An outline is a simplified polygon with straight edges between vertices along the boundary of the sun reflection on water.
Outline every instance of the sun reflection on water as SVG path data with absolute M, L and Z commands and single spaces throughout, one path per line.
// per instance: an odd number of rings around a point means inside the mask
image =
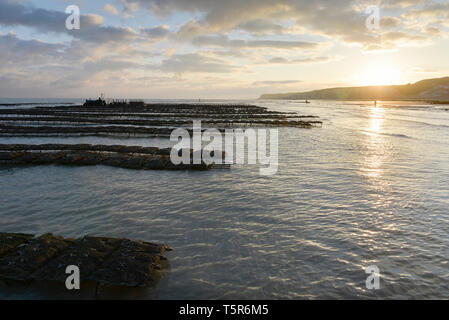
M 384 142 L 381 133 L 383 126 L 384 119 L 385 115 L 385 109 L 381 107 L 372 107 L 369 112 L 369 119 L 368 126 L 365 131 L 368 133 L 367 137 L 365 154 L 363 159 L 362 170 L 364 175 L 370 178 L 376 178 L 381 176 L 383 172 L 382 165 L 385 157 Z
M 376 136 L 381 132 L 383 122 L 384 122 L 385 113 L 385 109 L 379 106 L 370 109 L 370 114 L 369 125 L 368 130 Z

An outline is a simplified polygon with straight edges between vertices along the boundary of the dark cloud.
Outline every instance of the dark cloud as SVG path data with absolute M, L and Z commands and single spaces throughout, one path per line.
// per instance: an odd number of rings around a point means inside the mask
M 8 34 L 6 35 L 0 35 L 0 64 L 4 67 L 8 65 L 14 65 L 19 64 L 23 65 L 45 63 L 59 59 L 62 54 L 62 51 L 68 47 L 62 44 L 53 44 L 35 40 L 21 40 L 14 34 Z
M 35 7 L 30 5 L 20 4 L 15 1 L 5 0 L 0 0 L 0 25 L 7 26 L 22 26 L 31 27 L 41 32 L 48 33 L 66 33 L 78 39 L 97 43 L 101 43 L 113 41 L 121 42 L 133 39 L 138 35 L 131 28 L 113 27 L 100 26 L 103 21 L 102 16 L 87 14 L 80 16 L 80 30 L 66 30 L 66 20 L 69 15 L 64 12 L 44 9 Z
M 270 20 L 262 19 L 256 19 L 258 20 L 253 20 L 239 24 L 237 27 L 237 29 L 245 30 L 246 31 L 257 35 L 274 33 L 275 34 L 282 34 L 285 28 L 281 25 L 274 22 Z
M 140 33 L 145 36 L 151 39 L 165 39 L 170 33 L 170 29 L 166 26 L 155 26 L 157 27 L 149 28 L 144 28 L 140 29 Z
M 124 27 L 120 27 L 104 26 L 93 28 L 86 28 L 82 26 L 79 30 L 72 30 L 67 32 L 77 39 L 94 43 L 99 44 L 110 42 L 114 42 L 121 43 L 130 41 L 135 40 L 138 35 L 133 29 Z
M 319 44 L 311 42 L 297 41 L 273 40 L 240 40 L 230 39 L 226 36 L 222 35 L 218 35 L 214 36 L 200 36 L 193 39 L 192 42 L 194 45 L 201 46 L 230 47 L 228 48 L 263 48 L 286 49 L 313 49 L 318 48 Z
M 223 60 L 211 57 L 206 56 L 202 54 L 195 53 L 193 54 L 184 54 L 174 55 L 169 58 L 164 60 L 160 66 L 159 69 L 163 71 L 177 73 L 181 74 L 186 72 L 195 73 L 226 73 L 234 71 L 238 68 L 237 67 Z
M 62 33 L 67 31 L 65 24 L 68 15 L 64 12 L 44 9 L 18 3 L 16 1 L 0 0 L 0 24 L 12 26 L 19 25 L 33 27 L 43 32 L 57 32 Z M 97 15 L 82 15 L 80 18 L 81 25 L 84 27 L 89 28 L 96 26 L 102 23 L 103 19 Z

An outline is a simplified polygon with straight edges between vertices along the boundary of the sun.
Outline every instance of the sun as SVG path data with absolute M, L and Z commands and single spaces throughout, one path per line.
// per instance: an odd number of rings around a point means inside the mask
M 381 64 L 372 64 L 374 65 L 369 65 L 362 70 L 361 77 L 361 81 L 363 85 L 386 85 L 399 84 L 401 80 L 401 73 L 399 69 L 391 65 Z

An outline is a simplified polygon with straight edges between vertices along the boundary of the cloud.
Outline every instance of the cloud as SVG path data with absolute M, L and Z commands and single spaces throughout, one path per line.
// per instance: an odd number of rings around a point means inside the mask
M 170 34 L 170 30 L 168 26 L 162 25 L 164 26 L 158 26 L 151 28 L 144 28 L 140 29 L 140 33 L 147 37 L 151 39 L 165 39 Z
M 431 26 L 427 26 L 425 30 L 426 33 L 430 36 L 439 36 L 443 34 L 443 33 L 439 28 Z
M 103 60 L 92 62 L 87 62 L 83 64 L 83 67 L 86 72 L 94 73 L 101 72 L 111 72 L 120 71 L 128 69 L 134 69 L 138 68 L 141 69 L 144 67 L 142 64 L 130 61 L 122 60 L 123 59 L 118 60 L 108 59 L 101 59 Z
M 244 30 L 257 35 L 274 33 L 275 34 L 281 34 L 284 32 L 285 28 L 281 25 L 274 22 L 270 20 L 262 19 L 256 19 L 258 20 L 253 20 L 246 22 L 244 22 L 238 25 L 237 28 L 238 29 Z
M 449 18 L 449 3 L 434 3 L 436 4 L 432 4 L 424 6 L 423 8 L 415 9 L 410 10 L 402 14 L 402 17 L 409 19 L 415 19 L 423 17 L 434 17 Z
M 427 0 L 384 0 L 382 4 L 387 8 L 406 8 L 412 6 L 423 4 L 429 1 Z
M 114 41 L 119 42 L 127 41 L 133 39 L 137 36 L 136 32 L 130 28 L 107 26 L 101 26 L 103 19 L 101 16 L 93 14 L 85 14 L 80 17 L 80 30 L 67 30 L 65 24 L 68 15 L 64 12 L 44 9 L 35 7 L 30 5 L 25 5 L 9 0 L 0 0 L 0 25 L 7 26 L 22 26 L 31 27 L 43 33 L 64 33 L 73 36 L 74 38 L 97 43 L 101 43 Z
M 257 81 L 252 83 L 252 86 L 283 86 L 287 85 L 296 84 L 303 82 L 304 81 L 298 80 L 283 80 L 279 81 Z
M 65 22 L 68 16 L 65 12 L 36 8 L 32 6 L 20 4 L 14 1 L 6 0 L 0 0 L 0 25 L 5 25 L 12 26 L 19 25 L 33 27 L 43 32 L 57 32 L 61 33 L 66 32 Z M 103 22 L 103 18 L 101 16 L 90 14 L 85 15 L 81 15 L 80 23 L 84 28 L 89 28 L 97 26 Z
M 393 31 L 391 32 L 387 32 L 381 35 L 381 40 L 384 42 L 399 42 L 399 41 L 407 43 L 421 42 L 425 42 L 428 41 L 428 38 L 424 36 L 406 33 L 407 32 L 397 31 Z
M 411 72 L 416 73 L 424 73 L 433 74 L 437 74 L 441 73 L 442 69 L 442 68 L 423 67 L 415 67 L 413 68 L 412 68 Z
M 190 54 L 181 54 L 173 55 L 162 62 L 159 68 L 161 70 L 167 72 L 179 73 L 180 74 L 187 72 L 192 73 L 228 73 L 234 71 L 238 69 L 237 67 L 223 60 L 207 56 L 202 54 L 196 53 Z
M 399 26 L 401 23 L 401 19 L 400 19 L 396 17 L 388 16 L 384 16 L 386 17 L 381 17 L 380 23 L 380 27 L 383 28 L 391 28 Z
M 247 41 L 241 44 L 237 43 L 237 46 L 240 46 L 252 48 L 263 48 L 284 49 L 316 49 L 320 44 L 316 43 L 301 41 L 296 41 L 274 40 L 253 40 L 251 41 Z
M 103 8 L 104 11 L 109 14 L 114 15 L 118 15 L 119 12 L 118 11 L 112 4 L 106 4 Z
M 17 65 L 15 64 L 24 65 L 46 63 L 55 59 L 62 55 L 61 51 L 67 48 L 64 44 L 53 44 L 35 40 L 20 40 L 15 34 L 11 33 L 6 35 L 0 35 L 0 63 L 3 68 L 9 65 Z
M 123 27 L 103 26 L 105 27 L 93 28 L 81 28 L 78 30 L 73 30 L 69 32 L 73 37 L 81 40 L 99 44 L 107 42 L 124 42 L 134 40 L 138 35 L 136 31 L 129 27 Z
M 53 91 L 58 87 L 58 92 L 67 92 L 75 88 L 80 88 L 84 90 L 112 83 L 112 79 L 119 77 L 125 78 L 130 75 L 137 72 L 149 72 L 152 65 L 136 58 L 142 56 L 143 52 L 130 49 L 127 45 L 121 46 L 114 44 L 107 43 L 100 45 L 78 40 L 60 43 L 49 43 L 37 40 L 26 40 L 18 38 L 15 34 L 11 33 L 6 35 L 0 35 L 0 73 L 6 82 L 1 82 L 0 89 L 0 95 L 7 96 L 15 95 L 20 96 L 20 90 L 34 96 L 51 95 L 57 94 Z M 144 58 L 153 57 L 147 51 Z M 126 51 L 126 55 L 121 54 Z
M 338 58 L 336 57 L 324 56 L 321 56 L 317 57 L 313 57 L 298 59 L 292 59 L 290 60 L 286 58 L 282 57 L 274 57 L 269 60 L 269 63 L 278 64 L 299 64 L 320 63 L 325 63 L 337 60 Z
M 388 33 L 388 29 L 402 27 L 402 20 L 397 16 L 386 16 L 382 18 L 380 30 L 373 32 L 367 28 L 365 23 L 368 16 L 365 12 L 365 8 L 373 3 L 356 0 L 341 0 L 337 1 L 319 0 L 314 1 L 306 0 L 249 0 L 245 1 L 237 0 L 189 0 L 121 0 L 135 8 L 144 8 L 156 14 L 165 15 L 180 12 L 188 12 L 200 17 L 189 21 L 182 26 L 178 33 L 178 38 L 184 40 L 193 39 L 195 45 L 217 45 L 216 39 L 204 39 L 212 34 L 225 35 L 233 31 L 243 30 L 255 35 L 272 34 L 288 34 L 295 30 L 303 33 L 319 35 L 330 41 L 341 40 L 349 44 L 357 44 L 367 49 L 374 47 L 393 48 L 406 44 L 402 41 L 405 36 L 395 42 Z M 426 0 L 391 0 L 380 3 L 381 8 L 393 10 L 403 13 L 403 18 L 412 15 L 422 15 L 448 17 L 449 4 L 439 3 L 430 6 Z M 410 30 L 402 29 L 401 32 L 410 34 L 409 39 L 413 40 L 415 45 L 422 41 Z M 283 26 L 289 22 L 294 22 L 293 26 L 289 28 Z M 279 44 L 281 49 L 285 47 L 283 43 L 272 42 L 272 45 Z M 238 47 L 240 43 L 236 42 L 233 46 Z
M 299 41 L 271 40 L 250 40 L 230 39 L 226 36 L 222 35 L 218 35 L 216 36 L 200 36 L 193 39 L 192 42 L 194 45 L 201 46 L 211 46 L 216 47 L 244 49 L 247 48 L 260 48 L 283 49 L 316 49 L 319 45 L 318 43 Z
M 189 21 L 182 25 L 178 31 L 175 36 L 175 39 L 182 41 L 191 40 L 191 39 L 200 35 L 209 33 L 206 28 L 200 24 L 200 22 L 196 20 L 189 20 Z

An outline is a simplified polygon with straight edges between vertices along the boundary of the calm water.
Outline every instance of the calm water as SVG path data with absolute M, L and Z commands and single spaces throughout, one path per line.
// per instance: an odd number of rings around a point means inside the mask
M 234 166 L 230 171 L 178 172 L 137 171 L 108 167 L 76 167 L 48 166 L 0 169 L 0 231 L 38 233 L 50 232 L 65 236 L 101 235 L 164 242 L 175 249 L 167 255 L 170 264 L 156 287 L 127 293 L 134 298 L 167 299 L 224 299 L 419 298 L 449 298 L 449 113 L 444 106 L 423 106 L 411 103 L 388 103 L 375 108 L 369 104 L 320 101 L 307 105 L 294 102 L 250 102 L 276 110 L 291 111 L 320 116 L 324 122 L 323 128 L 307 129 L 282 128 L 279 132 L 279 170 L 277 176 L 260 177 L 257 165 Z M 126 139 L 93 137 L 71 138 L 19 138 L 0 138 L 0 143 L 47 143 L 51 142 L 150 145 L 167 145 L 169 141 L 161 139 Z M 28 286 L 12 291 L 0 286 L 0 298 L 32 298 L 53 297 L 52 293 Z M 365 268 L 373 263 L 379 267 L 381 275 L 381 290 L 369 291 L 365 289 Z

